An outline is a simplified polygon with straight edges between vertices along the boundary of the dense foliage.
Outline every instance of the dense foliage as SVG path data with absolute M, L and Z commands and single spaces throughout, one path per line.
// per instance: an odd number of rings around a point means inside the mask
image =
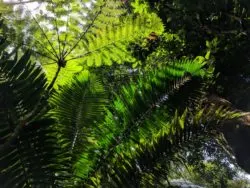
M 198 183 L 203 183 L 197 172 L 210 179 L 218 169 L 222 169 L 219 177 L 205 186 L 228 186 L 229 182 L 224 176 L 233 179 L 236 172 L 218 160 L 225 160 L 232 155 L 222 133 L 225 122 L 236 121 L 245 114 L 240 110 L 232 107 L 231 103 L 214 95 L 227 95 L 229 91 L 228 74 L 234 73 L 235 77 L 247 78 L 249 74 L 249 30 L 248 3 L 237 1 L 211 1 L 187 2 L 181 0 L 148 2 L 140 0 L 130 1 L 106 0 L 89 1 L 71 0 L 54 0 L 41 3 L 39 11 L 29 11 L 27 2 L 0 4 L 3 9 L 1 17 L 0 50 L 0 156 L 1 172 L 0 180 L 2 187 L 162 187 L 172 184 L 170 179 L 177 176 L 172 170 L 176 167 L 185 168 L 192 172 L 189 178 Z M 212 153 L 213 148 L 217 148 L 217 162 L 204 162 L 203 152 Z M 234 53 L 240 56 L 240 64 L 235 64 L 232 59 Z

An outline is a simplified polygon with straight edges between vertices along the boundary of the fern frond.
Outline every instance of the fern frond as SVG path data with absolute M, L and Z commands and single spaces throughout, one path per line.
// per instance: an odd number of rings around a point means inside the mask
M 4 98 L 6 96 L 6 107 L 15 109 L 17 114 L 15 120 L 21 121 L 21 119 L 28 121 L 33 118 L 39 110 L 38 108 L 41 102 L 42 96 L 45 92 L 46 83 L 47 81 L 44 73 L 41 67 L 37 66 L 29 61 L 30 55 L 32 54 L 28 51 L 17 61 L 17 56 L 14 58 L 2 59 L 0 67 L 1 85 L 4 89 L 2 90 Z M 32 88 L 34 84 L 36 88 Z
M 83 152 L 82 156 L 76 164 L 76 168 L 81 169 L 77 172 L 77 176 L 81 177 L 88 180 L 92 179 L 94 184 L 99 181 L 91 176 L 101 171 L 98 171 L 107 167 L 102 165 L 106 164 L 108 159 L 115 154 L 119 153 L 116 149 L 125 142 L 128 137 L 136 131 L 135 137 L 140 137 L 140 135 L 137 131 L 148 116 L 150 116 L 157 111 L 158 107 L 165 103 L 168 98 L 168 95 L 172 93 L 189 80 L 191 76 L 186 76 L 185 73 L 191 70 L 190 74 L 195 74 L 202 68 L 202 64 L 195 62 L 189 62 L 191 66 L 198 66 L 195 68 L 186 70 L 185 66 L 181 69 L 175 72 L 171 67 L 165 67 L 165 69 L 160 69 L 139 77 L 137 82 L 132 82 L 128 85 L 123 87 L 120 94 L 116 96 L 110 110 L 107 110 L 105 119 L 105 123 L 100 125 L 93 133 L 93 138 L 94 142 L 89 146 L 85 146 L 89 149 Z M 178 66 L 185 65 L 185 62 L 176 62 L 175 65 Z M 84 170 L 82 167 L 84 161 L 85 166 Z
M 210 125 L 205 128 L 204 126 L 212 122 L 217 123 L 221 120 L 235 117 L 236 113 L 221 107 L 209 107 L 205 110 L 201 108 L 202 101 L 194 107 L 193 101 L 190 105 L 191 110 L 186 109 L 179 115 L 176 110 L 173 115 L 172 110 L 175 106 L 169 106 L 168 103 L 171 102 L 170 95 L 175 95 L 179 88 L 179 84 L 184 85 L 191 78 L 184 73 L 186 72 L 200 77 L 204 77 L 204 72 L 200 71 L 203 64 L 198 63 L 194 65 L 189 61 L 189 66 L 183 62 L 183 68 L 181 63 L 174 63 L 162 70 L 158 70 L 155 74 L 144 78 L 123 88 L 120 94 L 116 98 L 110 111 L 108 111 L 104 124 L 97 130 L 95 153 L 89 149 L 91 156 L 90 174 L 88 175 L 86 183 L 96 186 L 100 183 L 108 186 L 114 187 L 139 186 L 141 175 L 150 169 L 154 171 L 155 176 L 162 171 L 162 168 L 158 167 L 156 161 L 161 158 L 169 158 L 169 161 L 174 161 L 175 159 L 179 162 L 183 162 L 182 156 L 174 156 L 180 148 L 197 136 L 207 134 L 210 128 L 214 130 L 217 128 Z M 97 163 L 93 163 L 93 156 L 95 156 Z M 88 164 L 88 159 L 84 161 Z M 163 173 L 161 177 L 167 174 Z M 163 171 L 167 172 L 167 168 Z M 183 79 L 178 80 L 178 77 Z M 199 93 L 204 96 L 204 93 Z
M 95 66 L 106 65 L 111 65 L 113 62 L 121 64 L 124 61 L 132 61 L 132 55 L 127 51 L 127 47 L 130 42 L 134 42 L 139 39 L 148 36 L 153 30 L 159 34 L 163 31 L 163 27 L 160 19 L 156 15 L 152 14 L 150 17 L 147 15 L 141 16 L 135 19 L 134 18 L 130 18 L 125 21 L 125 23 L 120 23 L 119 27 L 110 25 L 102 29 L 99 33 L 95 34 L 91 34 L 87 35 L 85 40 L 83 40 L 83 43 L 79 44 L 79 52 L 75 54 L 80 54 L 80 55 L 76 57 L 72 54 L 70 58 L 70 55 L 67 60 L 69 61 L 71 60 L 80 58 L 80 61 L 86 61 L 87 66 L 97 65 Z M 87 52 L 81 54 L 83 48 Z
M 64 174 L 64 178 L 67 177 L 68 172 L 64 170 L 67 165 L 67 161 L 61 160 L 60 163 L 56 160 L 58 156 L 63 155 L 61 152 L 61 148 L 59 148 L 57 144 L 56 133 L 53 129 L 54 120 L 50 118 L 45 118 L 45 116 L 43 120 L 35 121 L 26 125 L 21 125 L 23 126 L 16 139 L 11 142 L 9 147 L 4 150 L 1 154 L 0 160 L 1 168 L 0 174 L 1 184 L 4 187 L 24 187 L 43 186 L 48 187 L 52 185 L 59 184 L 59 182 L 62 182 L 62 176 L 57 178 L 57 174 Z
M 1 185 L 4 187 L 30 187 L 35 185 L 44 186 L 52 185 L 57 181 L 55 174 L 56 172 L 61 170 L 58 164 L 54 159 L 59 153 L 59 149 L 56 144 L 56 140 L 55 133 L 51 127 L 53 124 L 54 120 L 49 117 L 44 116 L 42 120 L 38 120 L 45 113 L 47 108 L 46 93 L 46 86 L 47 82 L 46 77 L 41 67 L 34 64 L 29 61 L 30 53 L 28 50 L 19 60 L 17 56 L 13 57 L 2 56 L 0 66 L 0 91 L 1 95 L 0 100 L 0 140 L 1 144 L 0 149 L 1 153 L 0 162 L 1 168 L 0 173 Z
M 197 112 L 197 115 L 190 113 L 186 110 L 183 114 L 179 115 L 176 111 L 174 118 L 171 116 L 167 116 L 165 110 L 160 110 L 144 121 L 140 127 L 130 135 L 127 135 L 114 150 L 112 156 L 103 161 L 106 165 L 103 169 L 100 169 L 102 176 L 102 181 L 107 183 L 109 185 L 116 185 L 111 187 L 132 186 L 137 186 L 141 183 L 140 179 L 144 172 L 150 172 L 152 179 L 167 179 L 168 175 L 168 164 L 171 162 L 185 163 L 185 159 L 179 155 L 175 155 L 187 145 L 190 145 L 193 140 L 203 135 L 209 134 L 211 130 L 217 130 L 214 126 L 225 119 L 235 118 L 236 113 L 225 108 L 215 107 L 217 108 L 211 108 L 206 111 Z M 227 117 L 223 116 L 225 112 L 227 112 Z M 148 181 L 144 180 L 144 182 L 151 183 Z M 212 122 L 214 125 L 211 126 Z
M 136 17 L 129 16 L 124 18 L 125 11 L 121 1 L 110 0 L 98 1 L 93 4 L 90 10 L 86 5 L 87 1 L 82 2 L 78 0 L 70 1 L 60 1 L 46 2 L 47 12 L 46 14 L 42 12 L 34 14 L 29 11 L 26 18 L 31 22 L 25 25 L 27 33 L 33 33 L 27 35 L 29 39 L 23 42 L 28 46 L 32 47 L 34 53 L 43 57 L 39 60 L 45 69 L 50 83 L 54 78 L 59 66 L 61 67 L 58 81 L 61 85 L 66 83 L 68 79 L 71 79 L 74 74 L 80 72 L 85 66 L 93 66 L 110 65 L 113 63 L 133 62 L 133 58 L 127 48 L 128 43 L 138 41 L 149 35 L 153 31 L 158 34 L 162 33 L 164 29 L 160 18 L 155 14 L 147 14 Z
M 81 155 L 90 145 L 95 143 L 95 141 L 91 135 L 92 129 L 96 128 L 92 126 L 97 126 L 100 121 L 104 115 L 104 108 L 107 103 L 107 98 L 103 87 L 101 82 L 93 75 L 89 76 L 88 72 L 84 72 L 79 75 L 73 80 L 71 84 L 65 85 L 58 93 L 54 94 L 51 100 L 52 104 L 56 108 L 50 112 L 57 120 L 56 130 L 58 131 L 58 142 L 62 144 L 64 151 L 69 152 L 69 162 L 72 164 L 69 167 L 68 171 L 72 173 L 73 178 L 78 178 L 78 171 L 84 171 L 88 164 L 84 162 L 84 155 Z M 76 161 L 82 164 L 80 169 L 75 165 Z
M 128 44 L 146 36 L 154 30 L 160 34 L 163 30 L 162 24 L 159 18 L 155 15 L 150 18 L 146 16 L 142 16 L 135 19 L 129 19 L 124 23 L 117 26 L 107 26 L 101 30 L 98 34 L 92 33 L 86 34 L 86 37 L 79 42 L 78 45 L 71 54 L 69 54 L 65 60 L 67 61 L 67 65 L 65 69 L 65 74 L 62 73 L 58 80 L 62 80 L 61 84 L 65 78 L 70 77 L 75 73 L 81 71 L 82 67 L 91 66 L 112 65 L 112 63 L 116 63 L 120 64 L 126 61 L 129 62 L 133 62 L 134 60 L 131 54 L 127 49 Z M 53 75 L 57 66 L 55 65 L 45 65 L 46 72 L 47 70 L 49 75 Z M 151 24 L 145 24 L 150 21 Z M 61 76 L 64 79 L 60 79 Z

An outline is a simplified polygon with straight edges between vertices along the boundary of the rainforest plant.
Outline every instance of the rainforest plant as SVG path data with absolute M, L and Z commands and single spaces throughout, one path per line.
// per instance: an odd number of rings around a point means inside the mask
M 48 27 L 41 27 L 42 17 L 28 17 L 37 24 L 26 29 L 32 29 L 36 26 L 40 27 L 23 41 L 28 50 L 7 47 L 10 42 L 8 36 L 2 36 L 1 44 L 0 83 L 0 131 L 1 145 L 0 149 L 1 179 L 3 187 L 127 187 L 164 186 L 164 181 L 168 179 L 168 172 L 171 162 L 184 164 L 185 159 L 178 154 L 180 150 L 185 150 L 193 141 L 205 136 L 216 137 L 219 126 L 222 121 L 240 117 L 240 112 L 233 110 L 228 106 L 212 102 L 207 98 L 210 87 L 214 82 L 214 68 L 208 56 L 202 58 L 193 58 L 171 59 L 168 54 L 164 53 L 164 45 L 155 46 L 153 53 L 149 53 L 143 61 L 149 68 L 136 67 L 140 64 L 129 50 L 135 44 L 151 42 L 147 38 L 155 28 L 155 35 L 160 35 L 164 32 L 161 20 L 154 14 L 149 12 L 147 8 L 138 10 L 132 15 L 127 15 L 124 3 L 116 1 L 98 1 L 93 6 L 93 13 L 87 18 L 78 8 L 87 8 L 79 1 L 54 1 L 46 5 L 51 12 L 49 21 L 53 22 L 53 32 L 48 31 Z M 105 85 L 107 78 L 103 78 L 98 71 L 92 71 L 89 66 L 103 66 L 115 63 L 121 64 L 125 62 L 138 63 L 134 67 L 127 69 L 138 73 L 129 78 L 116 89 Z M 55 69 L 45 65 L 50 60 Z M 33 61 L 38 55 L 42 56 L 38 62 Z M 59 30 L 66 23 L 66 31 Z M 60 20 L 64 15 L 68 15 L 67 19 Z M 163 36 L 172 36 L 169 32 Z
M 174 96 L 178 96 L 178 91 L 192 80 L 191 75 L 205 79 L 209 77 L 202 68 L 204 64 L 193 61 L 176 61 L 161 69 L 149 72 L 124 86 L 108 106 L 105 91 L 97 77 L 83 73 L 76 76 L 73 81 L 63 87 L 52 95 L 49 103 L 47 99 L 46 77 L 41 68 L 37 67 L 29 61 L 29 52 L 27 52 L 18 60 L 17 55 L 14 59 L 2 57 L 1 70 L 1 90 L 2 94 L 1 105 L 1 132 L 2 144 L 1 151 L 2 155 L 1 160 L 1 176 L 4 187 L 17 186 L 84 186 L 88 185 L 97 186 L 101 185 L 114 186 L 137 186 L 141 183 L 146 181 L 143 177 L 147 174 L 153 178 L 154 172 L 168 170 L 156 164 L 163 158 L 174 158 L 174 154 L 177 148 L 183 146 L 190 140 L 216 127 L 207 125 L 207 123 L 216 122 L 221 119 L 235 117 L 235 113 L 231 113 L 226 109 L 213 106 L 201 107 L 205 104 L 199 104 L 200 100 L 196 99 L 185 108 L 171 105 Z M 202 91 L 197 92 L 202 96 Z M 204 88 L 203 83 L 200 88 Z

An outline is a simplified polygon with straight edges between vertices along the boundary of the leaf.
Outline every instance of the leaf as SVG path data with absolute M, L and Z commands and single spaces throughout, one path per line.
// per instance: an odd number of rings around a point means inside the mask
M 57 151 L 61 149 L 57 146 L 57 140 L 53 129 L 54 121 L 51 117 L 46 116 L 44 113 L 48 107 L 48 104 L 46 96 L 46 77 L 41 67 L 29 61 L 30 53 L 28 50 L 17 62 L 17 58 L 10 61 L 7 59 L 1 59 L 0 68 L 0 101 L 1 105 L 0 112 L 0 136 L 1 144 L 0 149 L 1 153 L 0 162 L 1 167 L 0 172 L 1 185 L 4 187 L 11 187 L 40 186 L 53 185 L 56 178 L 55 173 L 62 173 L 66 176 L 62 166 L 56 162 L 56 156 L 60 155 Z M 61 160 L 62 164 L 64 164 L 64 160 Z
M 205 56 L 205 59 L 208 60 L 209 60 L 211 51 L 209 49 Z
M 184 113 L 182 115 L 179 119 L 180 128 L 183 129 L 184 129 L 185 125 L 185 121 L 187 114 L 187 109 L 185 109 Z
M 50 113 L 57 119 L 57 123 L 58 139 L 62 142 L 66 144 L 65 149 L 70 152 L 73 159 L 69 161 L 71 164 L 68 168 L 69 172 L 73 170 L 74 175 L 78 177 L 79 176 L 85 177 L 86 176 L 91 165 L 91 161 L 89 164 L 86 164 L 86 157 L 84 151 L 88 149 L 88 147 L 86 147 L 87 143 L 92 145 L 90 148 L 94 146 L 93 143 L 97 145 L 99 144 L 96 139 L 94 134 L 92 136 L 92 130 L 99 122 L 103 117 L 102 113 L 104 113 L 105 107 L 107 104 L 107 100 L 105 91 L 99 79 L 93 75 L 86 71 L 74 77 L 74 79 L 66 85 L 61 88 L 60 92 L 56 93 L 52 96 L 51 102 L 55 107 Z M 86 166 L 83 170 L 82 165 Z

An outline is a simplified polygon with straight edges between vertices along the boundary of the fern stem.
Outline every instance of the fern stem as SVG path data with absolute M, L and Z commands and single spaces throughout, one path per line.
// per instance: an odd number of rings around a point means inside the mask
M 83 33 L 81 34 L 79 39 L 73 46 L 66 54 L 65 56 L 69 55 L 77 46 L 79 43 L 87 33 L 91 27 L 91 25 L 92 27 L 95 21 L 102 11 L 102 8 L 105 6 L 106 2 L 105 0 L 105 3 L 101 6 L 99 11 L 97 12 L 95 16 L 92 20 L 91 22 L 87 27 Z
M 53 87 L 56 81 L 58 76 L 61 69 L 61 66 L 59 66 L 58 65 L 57 70 L 54 77 L 48 87 L 48 91 L 50 91 Z
M 62 42 L 62 49 L 61 53 L 64 57 L 64 54 L 66 54 L 66 50 L 65 49 L 66 43 L 68 36 L 69 21 L 69 13 L 70 15 L 69 11 L 70 7 L 69 9 L 69 4 L 67 7 L 67 12 L 68 10 L 67 15 L 68 13 L 66 24 L 66 34 L 63 41 Z
M 57 58 L 56 54 L 54 54 L 54 52 L 49 49 L 38 40 L 34 38 L 33 41 L 34 39 L 37 43 L 38 44 L 43 48 L 49 52 L 50 54 L 56 58 Z
M 45 54 L 38 51 L 32 49 L 32 53 L 33 52 L 47 58 L 55 62 L 57 62 L 57 60 L 53 58 L 48 56 Z
M 101 47 L 94 49 L 96 50 L 89 51 L 83 54 L 84 55 L 78 55 L 80 56 L 73 57 L 69 59 L 67 59 L 67 62 L 73 60 L 82 58 L 89 55 L 90 54 L 97 53 L 95 52 L 101 51 L 101 50 L 113 45 L 114 45 L 119 42 L 123 40 L 116 40 L 118 41 L 113 41 L 113 42 L 106 44 L 108 45 L 102 46 Z
M 58 51 L 59 49 L 59 56 L 60 58 L 63 54 L 61 50 L 61 43 L 60 38 L 58 25 L 57 21 L 56 16 L 54 18 L 55 28 L 57 36 L 57 41 L 59 46 Z M 54 15 L 56 15 L 55 8 L 53 5 L 55 4 L 51 5 L 53 6 L 52 11 Z
M 30 13 L 31 15 L 31 16 L 38 26 L 45 38 L 48 42 L 50 46 L 51 47 L 53 52 L 54 52 L 53 54 L 58 60 L 59 58 L 59 57 L 54 47 L 53 48 L 53 44 L 51 42 L 43 29 L 36 18 L 34 17 L 36 16 L 33 16 L 32 12 L 29 10 L 26 5 L 25 5 L 27 9 L 27 11 L 28 9 Z
M 79 132 L 78 128 L 74 136 L 74 137 L 71 148 L 72 153 L 73 151 L 73 150 L 75 146 L 75 145 Z

